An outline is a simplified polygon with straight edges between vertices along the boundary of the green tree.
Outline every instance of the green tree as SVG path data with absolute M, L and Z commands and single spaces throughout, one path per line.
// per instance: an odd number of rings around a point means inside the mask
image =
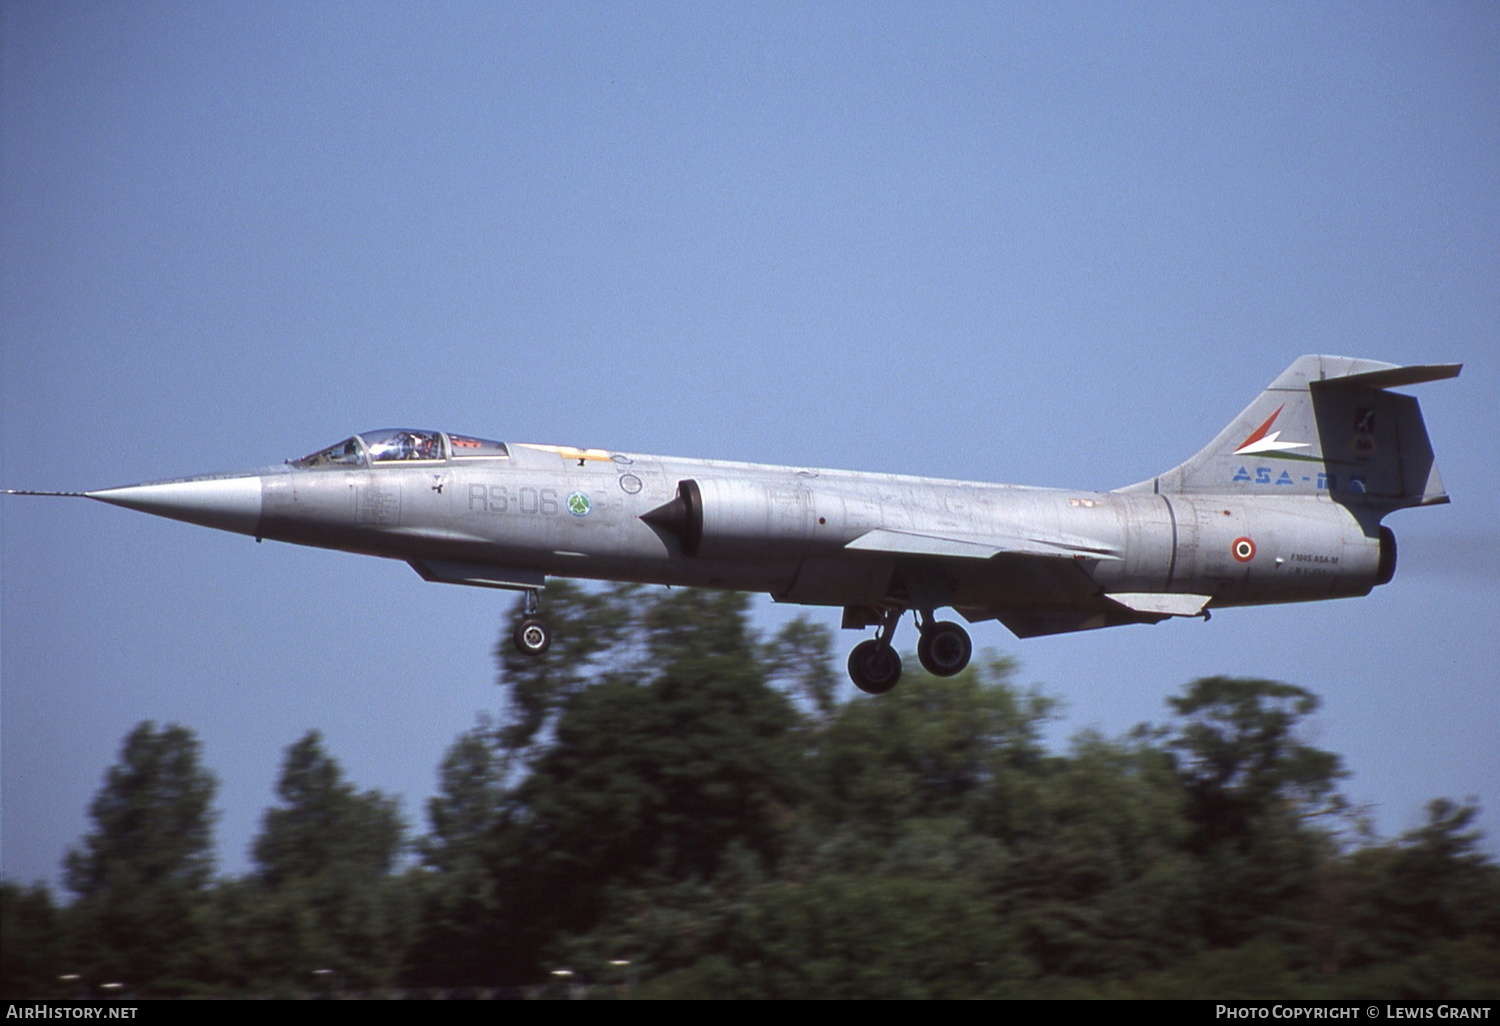
M 1320 704 L 1316 696 L 1299 686 L 1269 680 L 1211 677 L 1194 681 L 1183 694 L 1167 700 L 1181 721 L 1166 734 L 1168 746 L 1178 754 L 1179 774 L 1188 793 L 1187 815 L 1194 828 L 1187 841 L 1188 850 L 1198 859 L 1206 891 L 1214 896 L 1200 906 L 1205 938 L 1214 946 L 1237 946 L 1261 934 L 1296 944 L 1307 943 L 1320 870 L 1335 853 L 1332 837 L 1348 805 L 1336 787 L 1346 774 L 1337 755 L 1305 744 L 1298 735 L 1302 723 Z
M 120 982 L 143 994 L 178 994 L 190 991 L 204 972 L 200 950 L 206 933 L 206 897 L 213 867 L 212 839 L 214 779 L 200 764 L 199 744 L 191 732 L 175 724 L 159 728 L 147 720 L 132 730 L 123 743 L 118 763 L 108 771 L 103 786 L 89 808 L 93 828 L 65 858 L 65 883 L 78 897 L 70 916 L 82 940 L 80 971 L 94 982 Z
M 8 880 L 0 880 L 0 998 L 77 997 L 79 990 L 59 978 L 77 968 L 68 963 L 62 920 L 49 888 L 39 883 L 27 888 Z
M 439 793 L 428 801 L 427 807 L 431 830 L 416 846 L 423 863 L 434 870 L 447 874 L 468 875 L 481 866 L 488 855 L 492 838 L 501 821 L 506 794 L 504 760 L 495 750 L 493 732 L 486 722 L 460 736 L 449 749 L 440 768 Z
M 503 749 L 523 762 L 528 753 L 541 747 L 565 702 L 571 697 L 605 677 L 631 677 L 634 672 L 634 641 L 641 635 L 640 606 L 650 603 L 639 585 L 617 584 L 600 589 L 585 588 L 561 579 L 550 583 L 545 593 L 545 608 L 554 638 L 550 651 L 541 657 L 523 655 L 514 648 L 508 631 L 503 631 L 495 649 L 506 700 L 504 719 L 495 736 Z M 519 599 L 512 610 L 512 619 L 519 617 L 524 606 Z
M 260 880 L 273 889 L 288 883 L 353 872 L 365 877 L 381 877 L 390 873 L 405 844 L 398 800 L 373 790 L 360 793 L 344 780 L 341 766 L 323 750 L 320 732 L 311 731 L 288 748 L 276 790 L 281 804 L 266 811 L 261 831 L 253 843 L 253 856 Z
M 1026 805 L 1023 793 L 1046 753 L 1040 739 L 1042 726 L 1052 714 L 1052 702 L 1043 695 L 1013 687 L 1014 663 L 1004 659 L 973 667 L 950 680 L 915 674 L 890 693 L 876 698 L 859 698 L 840 706 L 828 724 L 814 739 L 809 771 L 817 814 L 824 823 L 849 825 L 872 841 L 889 842 L 902 832 L 902 823 L 915 818 L 960 816 L 977 827 L 1002 838 Z
M 238 926 L 246 946 L 235 954 L 236 963 L 245 967 L 251 986 L 267 986 L 283 992 L 303 992 L 318 983 L 317 973 L 334 986 L 362 989 L 391 984 L 399 967 L 410 926 L 401 879 L 393 875 L 406 842 L 397 800 L 374 790 L 359 792 L 344 780 L 341 767 L 324 751 L 319 733 L 313 730 L 288 748 L 277 787 L 280 804 L 267 810 L 252 849 L 256 870 L 252 890 L 238 902 L 244 919 Z
M 1336 945 L 1371 953 L 1358 972 L 1394 972 L 1404 993 L 1472 993 L 1496 961 L 1489 930 L 1493 873 L 1472 858 L 1471 813 L 1443 806 L 1423 834 L 1374 853 L 1341 854 L 1339 831 L 1348 820 L 1339 757 L 1304 742 L 1301 730 L 1319 703 L 1306 689 L 1271 681 L 1204 678 L 1171 700 L 1173 723 L 1116 740 L 1083 733 L 1060 755 L 1041 740 L 1053 703 L 1013 684 L 1014 665 L 998 659 L 944 681 L 915 673 L 890 695 L 838 702 L 828 632 L 798 619 L 765 643 L 750 629 L 743 595 L 623 588 L 551 591 L 552 617 L 574 641 L 532 661 L 500 648 L 506 717 L 461 739 L 448 756 L 423 853 L 428 891 L 424 925 L 432 954 L 486 977 L 444 982 L 538 982 L 557 964 L 654 995 L 774 996 L 1199 995 L 1221 988 L 1244 996 L 1334 993 L 1339 982 L 1319 968 Z M 1376 953 L 1381 937 L 1364 927 L 1368 910 L 1384 907 L 1438 947 L 1418 954 Z M 1394 880 L 1407 890 L 1405 904 L 1389 896 Z
M 417 849 L 423 864 L 420 927 L 410 958 L 409 979 L 426 985 L 449 986 L 494 984 L 507 947 L 508 926 L 501 903 L 501 891 L 494 867 L 499 858 L 507 797 L 505 753 L 497 751 L 493 728 L 483 720 L 478 727 L 460 736 L 449 749 L 440 768 L 439 793 L 428 801 L 429 834 L 417 842 Z
M 1185 793 L 1168 754 L 1144 736 L 1116 742 L 1091 734 L 1079 735 L 1067 756 L 1049 754 L 1040 735 L 1054 708 L 1047 696 L 1015 686 L 1012 662 L 996 659 L 948 680 L 915 675 L 889 695 L 846 703 L 814 739 L 810 768 L 820 830 L 806 866 L 818 878 L 836 874 L 962 882 L 1007 926 L 1031 974 L 1108 979 L 1167 964 L 1190 949 L 1196 933 L 1194 861 L 1182 848 L 1190 832 Z
M 767 680 L 785 693 L 799 700 L 810 715 L 820 722 L 826 722 L 837 706 L 840 679 L 833 666 L 833 639 L 827 628 L 799 615 L 785 625 L 765 647 L 763 658 Z
M 549 719 L 536 717 L 539 674 L 528 669 L 515 683 L 528 697 L 510 696 L 511 724 L 551 722 L 531 735 L 528 775 L 512 790 L 496 851 L 495 875 L 517 946 L 512 957 L 511 983 L 535 978 L 544 947 L 565 932 L 587 931 L 600 919 L 612 889 L 687 878 L 710 879 L 732 847 L 774 862 L 797 789 L 797 750 L 792 737 L 799 718 L 787 698 L 766 684 L 758 640 L 746 621 L 747 598 L 736 593 L 683 590 L 648 593 L 615 591 L 588 598 L 588 609 L 601 615 L 608 628 L 595 637 L 586 660 L 564 655 Z M 554 620 L 585 627 L 588 615 L 553 604 Z M 502 747 L 518 737 L 501 730 Z
M 1193 861 L 1183 847 L 1191 828 L 1185 814 L 1185 796 L 1166 753 L 1137 738 L 1121 742 L 1087 732 L 1075 738 L 1068 756 L 1045 761 L 1024 813 L 1009 825 L 1008 858 L 992 892 L 996 906 L 1014 923 L 1039 975 L 1079 979 L 1116 978 L 1171 964 L 1193 950 L 1196 932 L 1195 911 L 1200 896 Z
M 1259 679 L 1212 677 L 1195 680 L 1182 695 L 1169 698 L 1168 703 L 1182 720 L 1169 744 L 1183 756 L 1182 773 L 1208 827 L 1222 835 L 1243 832 L 1246 823 L 1275 806 L 1303 818 L 1342 811 L 1345 803 L 1336 790 L 1338 781 L 1347 775 L 1338 756 L 1302 743 L 1296 732 L 1302 721 L 1316 711 L 1320 703 L 1315 694 L 1295 685 Z
M 1500 868 L 1479 848 L 1482 836 L 1474 826 L 1479 806 L 1439 799 L 1429 803 L 1427 823 L 1390 844 L 1365 849 L 1353 855 L 1348 883 L 1350 909 L 1348 939 L 1342 961 L 1353 966 L 1409 961 L 1419 955 L 1429 955 L 1445 942 L 1467 941 L 1489 950 L 1490 965 L 1500 965 Z M 1402 984 L 1403 996 L 1419 996 L 1424 989 L 1413 980 Z M 1437 987 L 1425 996 L 1457 996 Z
M 1022 968 L 1012 928 L 999 917 L 970 880 L 910 878 L 897 876 L 824 874 L 808 881 L 768 881 L 727 906 L 715 923 L 714 953 L 652 982 L 644 991 L 647 996 L 809 999 L 907 999 L 1000 996 Z

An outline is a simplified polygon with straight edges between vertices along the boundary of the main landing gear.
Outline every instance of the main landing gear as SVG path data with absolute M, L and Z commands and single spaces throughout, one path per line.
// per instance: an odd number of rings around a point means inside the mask
M 512 635 L 513 644 L 521 654 L 531 657 L 539 656 L 548 651 L 552 643 L 552 632 L 546 620 L 539 611 L 538 591 L 528 589 L 522 618 L 517 624 Z
M 901 658 L 889 643 L 874 638 L 860 643 L 851 651 L 848 662 L 848 672 L 855 686 L 866 693 L 874 695 L 885 694 L 898 684 L 902 671 Z
M 879 695 L 889 692 L 900 680 L 903 668 L 901 656 L 894 649 L 891 640 L 904 610 L 894 607 L 878 611 L 878 619 L 863 622 L 877 624 L 877 636 L 855 646 L 848 659 L 848 672 L 855 686 L 868 694 Z M 964 627 L 950 621 L 937 621 L 930 610 L 918 610 L 916 616 L 920 635 L 917 648 L 918 661 L 932 676 L 951 677 L 963 671 L 971 660 L 972 642 Z M 523 655 L 535 657 L 549 651 L 553 640 L 551 628 L 540 611 L 537 590 L 527 590 L 522 617 L 514 628 L 512 639 L 516 649 Z M 859 626 L 857 621 L 846 626 Z
M 860 643 L 851 651 L 848 663 L 848 672 L 855 686 L 867 693 L 876 695 L 888 693 L 899 681 L 903 665 L 890 640 L 902 612 L 899 608 L 883 611 L 876 637 Z M 931 611 L 919 611 L 917 616 L 920 633 L 917 652 L 919 661 L 925 670 L 934 676 L 951 677 L 961 672 L 968 664 L 972 655 L 972 641 L 963 627 L 951 621 L 934 621 Z
M 942 677 L 951 677 L 961 672 L 968 664 L 972 655 L 972 642 L 967 632 L 959 624 L 949 621 L 933 622 L 929 613 L 926 624 L 922 625 L 917 651 L 920 663 L 931 675 Z

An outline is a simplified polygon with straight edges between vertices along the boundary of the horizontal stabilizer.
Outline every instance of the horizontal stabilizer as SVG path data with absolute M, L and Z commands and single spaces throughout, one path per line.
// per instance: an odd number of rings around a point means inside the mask
M 1107 593 L 1107 598 L 1135 612 L 1173 616 L 1190 617 L 1201 615 L 1211 596 L 1173 593 Z
M 1354 386 L 1378 389 L 1405 386 L 1459 377 L 1463 364 L 1442 364 L 1438 365 L 1422 365 L 1396 366 L 1385 369 L 1343 375 L 1310 382 L 1316 386 Z
M 1114 549 L 1088 539 L 1060 537 L 1046 540 L 1000 535 L 980 537 L 951 534 L 916 533 L 882 528 L 870 531 L 844 546 L 849 550 L 910 555 L 976 559 L 984 560 L 1003 554 L 1037 556 L 1054 558 L 1116 560 L 1121 557 Z

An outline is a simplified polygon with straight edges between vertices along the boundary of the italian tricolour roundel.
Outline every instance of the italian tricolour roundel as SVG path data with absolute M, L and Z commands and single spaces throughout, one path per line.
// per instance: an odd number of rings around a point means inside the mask
M 1247 563 L 1253 559 L 1256 553 L 1256 546 L 1252 539 L 1245 537 L 1238 537 L 1231 543 L 1231 553 L 1236 560 L 1243 563 Z

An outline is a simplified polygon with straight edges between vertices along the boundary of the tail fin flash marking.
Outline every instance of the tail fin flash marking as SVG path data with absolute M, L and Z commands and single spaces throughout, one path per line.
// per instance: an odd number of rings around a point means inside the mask
M 1234 450 L 1233 455 L 1240 455 L 1279 451 L 1308 447 L 1310 443 L 1300 442 L 1279 442 L 1280 431 L 1266 433 L 1285 407 L 1284 403 Z

